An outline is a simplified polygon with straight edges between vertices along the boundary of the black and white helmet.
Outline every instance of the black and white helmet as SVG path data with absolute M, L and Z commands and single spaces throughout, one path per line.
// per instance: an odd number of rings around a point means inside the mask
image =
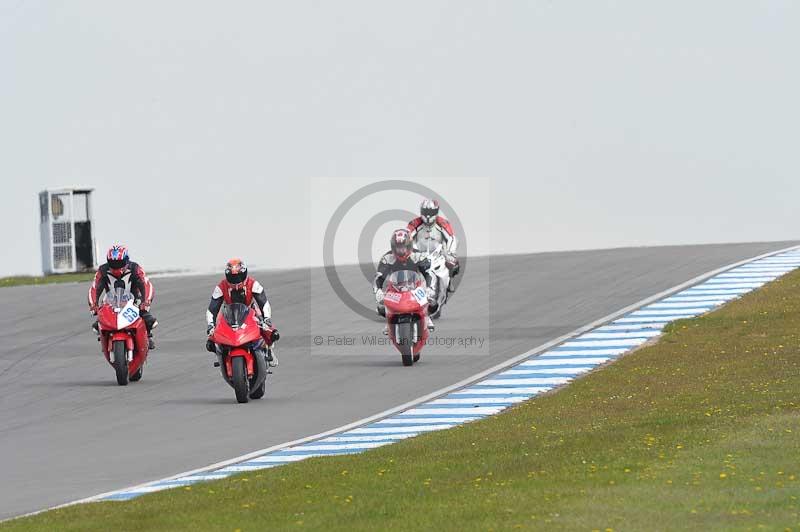
M 422 201 L 420 208 L 420 215 L 423 222 L 427 225 L 431 225 L 435 223 L 436 219 L 439 214 L 439 202 L 434 199 L 426 199 Z

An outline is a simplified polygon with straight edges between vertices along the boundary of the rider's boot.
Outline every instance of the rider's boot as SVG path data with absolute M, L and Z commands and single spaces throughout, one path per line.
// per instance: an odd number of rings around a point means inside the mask
M 266 352 L 266 360 L 269 367 L 277 367 L 279 364 L 277 356 L 275 352 L 274 346 L 268 346 Z
M 383 330 L 382 334 L 386 336 L 390 335 L 389 334 L 389 328 L 388 324 L 386 324 L 383 329 Z
M 427 327 L 430 332 L 434 332 L 435 330 L 435 326 L 430 316 L 426 315 L 426 325 Z
M 449 270 L 449 282 L 447 291 L 449 295 L 450 294 L 455 293 L 455 286 L 454 279 L 458 274 L 460 269 L 458 264 Z
M 154 350 L 156 347 L 155 343 L 153 339 L 153 335 L 152 330 L 156 328 L 158 326 L 158 322 L 159 321 L 155 320 L 150 328 L 149 327 L 148 334 L 148 346 L 149 350 Z

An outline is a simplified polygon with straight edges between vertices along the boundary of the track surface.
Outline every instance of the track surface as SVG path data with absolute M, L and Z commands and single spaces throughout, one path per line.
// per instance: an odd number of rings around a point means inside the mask
M 384 410 L 460 380 L 616 310 L 703 273 L 732 262 L 793 244 L 773 243 L 625 249 L 512 256 L 472 259 L 459 290 L 438 326 L 437 335 L 449 337 L 487 337 L 483 348 L 464 349 L 428 346 L 418 367 L 402 369 L 398 356 L 387 346 L 314 347 L 313 336 L 337 333 L 353 338 L 380 333 L 381 323 L 364 319 L 346 309 L 329 289 L 321 269 L 265 273 L 257 276 L 269 290 L 276 322 L 281 330 L 280 361 L 265 399 L 238 406 L 204 349 L 204 310 L 216 277 L 157 278 L 158 350 L 152 354 L 141 382 L 118 388 L 88 328 L 90 320 L 83 307 L 87 287 L 78 284 L 0 289 L 0 519 L 189 470 L 251 451 L 330 429 Z M 345 286 L 361 287 L 360 300 L 369 305 L 372 294 L 357 267 L 345 267 L 339 270 Z

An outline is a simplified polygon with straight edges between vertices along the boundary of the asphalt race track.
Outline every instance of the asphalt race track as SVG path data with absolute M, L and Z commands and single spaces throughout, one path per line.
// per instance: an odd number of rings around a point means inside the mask
M 153 279 L 158 294 L 153 310 L 161 325 L 157 332 L 158 349 L 152 353 L 141 382 L 119 387 L 93 336 L 85 303 L 87 284 L 0 288 L 0 519 L 190 470 L 265 447 L 324 431 L 384 410 L 453 383 L 637 301 L 721 266 L 793 244 L 783 242 L 570 252 L 471 259 L 459 290 L 437 325 L 437 337 L 485 339 L 483 347 L 428 346 L 419 365 L 404 369 L 392 347 L 363 345 L 362 336 L 380 336 L 381 322 L 367 320 L 348 310 L 331 291 L 321 268 L 255 274 L 269 291 L 275 322 L 281 331 L 280 362 L 264 399 L 239 406 L 204 348 L 205 310 L 216 276 Z M 365 304 L 372 304 L 372 291 L 356 266 L 339 268 L 345 286 L 360 288 L 356 296 Z M 339 338 L 351 338 L 355 345 L 335 345 Z M 316 335 L 324 338 L 321 346 L 313 345 Z

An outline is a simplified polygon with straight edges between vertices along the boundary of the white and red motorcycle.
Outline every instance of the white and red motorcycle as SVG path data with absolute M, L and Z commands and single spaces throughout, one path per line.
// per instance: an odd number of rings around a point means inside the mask
M 451 278 L 443 248 L 442 243 L 434 239 L 418 238 L 414 245 L 415 251 L 419 253 L 426 259 L 430 261 L 430 267 L 428 271 L 431 275 L 435 275 L 437 279 L 434 299 L 429 305 L 429 312 L 432 319 L 436 319 L 440 317 L 444 306 L 447 303 Z

